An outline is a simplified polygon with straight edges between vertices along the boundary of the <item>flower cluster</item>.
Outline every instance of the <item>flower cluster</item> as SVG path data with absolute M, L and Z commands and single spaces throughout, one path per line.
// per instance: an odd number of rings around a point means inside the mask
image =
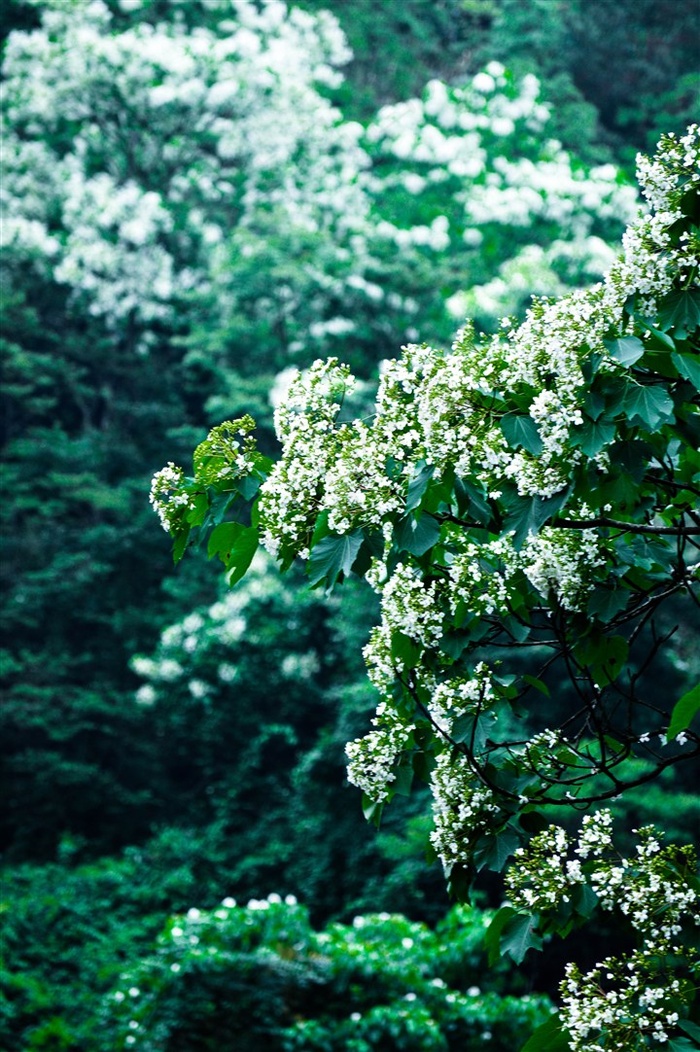
M 183 515 L 191 506 L 191 496 L 187 487 L 183 470 L 171 462 L 154 475 L 152 480 L 149 499 L 160 520 L 162 526 L 165 531 L 172 533 L 177 530 L 182 520 Z
M 569 964 L 561 988 L 563 1007 L 560 1018 L 570 1038 L 572 1052 L 597 1052 L 604 1034 L 607 1048 L 631 1050 L 649 1047 L 647 1041 L 666 1045 L 692 995 L 687 980 L 695 960 L 683 933 L 689 932 L 691 946 L 697 937 L 692 929 L 700 924 L 699 897 L 691 878 L 697 864 L 693 848 L 662 847 L 660 833 L 651 827 L 639 829 L 636 858 L 615 857 L 612 839 L 612 815 L 605 810 L 584 817 L 582 829 L 576 842 L 560 827 L 552 826 L 515 853 L 515 865 L 508 871 L 506 881 L 510 900 L 518 908 L 546 916 L 572 901 L 585 886 L 603 911 L 620 914 L 628 920 L 641 945 L 626 955 L 606 958 L 585 974 L 574 964 Z
M 438 755 L 435 769 L 431 777 L 434 829 L 430 835 L 431 842 L 448 874 L 457 863 L 471 864 L 474 844 L 478 836 L 489 829 L 494 816 L 500 811 L 491 791 L 483 787 L 465 756 L 444 751 Z

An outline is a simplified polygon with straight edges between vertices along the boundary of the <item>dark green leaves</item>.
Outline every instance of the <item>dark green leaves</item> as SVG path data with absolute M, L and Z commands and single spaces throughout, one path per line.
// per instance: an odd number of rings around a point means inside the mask
M 350 534 L 342 536 L 330 534 L 319 541 L 312 549 L 308 563 L 308 573 L 312 587 L 325 579 L 327 589 L 331 589 L 341 573 L 346 575 L 350 573 L 363 541 L 363 534 L 361 530 L 355 530 Z
M 515 547 L 520 548 L 529 534 L 536 534 L 546 522 L 565 505 L 568 495 L 568 489 L 548 499 L 537 497 L 521 497 L 514 491 L 504 497 L 504 501 L 507 511 L 503 526 L 504 533 L 513 530 Z
M 568 1052 L 570 1046 L 568 1034 L 561 1027 L 558 1015 L 554 1014 L 547 1021 L 537 1028 L 519 1052 Z
M 216 526 L 211 532 L 208 543 L 208 554 L 210 558 L 217 554 L 228 570 L 228 581 L 231 586 L 238 582 L 246 573 L 258 548 L 259 538 L 257 529 L 252 526 L 247 527 L 237 522 L 224 522 Z
M 515 448 L 521 447 L 535 456 L 542 452 L 543 444 L 537 426 L 532 418 L 528 415 L 512 413 L 503 417 L 500 423 L 501 430 L 511 446 Z
M 433 516 L 425 512 L 417 516 L 409 515 L 398 523 L 394 532 L 394 543 L 399 550 L 417 556 L 421 556 L 437 543 L 440 533 L 440 522 Z
M 529 949 L 542 949 L 542 939 L 536 930 L 538 917 L 521 913 L 509 906 L 504 906 L 496 914 L 487 931 L 485 940 L 489 953 L 489 963 L 493 966 L 501 955 L 506 954 L 517 964 L 521 963 Z
M 673 402 L 665 387 L 632 384 L 627 390 L 624 401 L 624 410 L 627 417 L 632 423 L 638 423 L 649 430 L 656 430 L 659 425 L 672 419 L 673 413 Z
M 613 358 L 625 366 L 629 366 L 635 363 L 643 356 L 645 348 L 643 343 L 639 338 L 632 336 L 603 341 L 606 347 Z
M 408 486 L 406 508 L 407 513 L 413 511 L 420 503 L 423 497 L 435 470 L 433 465 L 427 464 L 421 460 L 417 465 L 413 476 Z
M 699 392 L 700 390 L 700 355 L 683 354 L 675 351 L 671 356 L 672 361 L 676 367 L 680 375 L 689 380 Z
M 658 315 L 660 326 L 664 331 L 672 329 L 677 338 L 682 339 L 693 333 L 700 325 L 700 291 L 696 288 L 685 289 L 673 291 L 663 298 L 660 305 Z

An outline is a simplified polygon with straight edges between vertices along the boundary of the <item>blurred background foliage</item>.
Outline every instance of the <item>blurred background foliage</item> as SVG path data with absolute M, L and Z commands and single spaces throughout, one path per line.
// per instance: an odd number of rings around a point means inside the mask
M 4 65 L 6 243 L 1 263 L 3 390 L 2 732 L 4 992 L 0 1044 L 10 1052 L 32 1049 L 257 1049 L 512 1049 L 548 1011 L 532 990 L 552 993 L 561 970 L 556 951 L 521 974 L 484 968 L 482 911 L 449 911 L 440 870 L 425 860 L 429 826 L 420 792 L 395 804 L 378 834 L 368 827 L 344 775 L 343 744 L 363 732 L 374 703 L 360 656 L 376 611 L 362 587 L 345 587 L 343 601 L 307 591 L 300 578 L 281 581 L 264 563 L 231 595 L 201 554 L 170 574 L 169 542 L 147 504 L 149 477 L 169 459 L 178 460 L 221 418 L 251 412 L 272 447 L 272 408 L 293 368 L 335 353 L 372 386 L 377 364 L 407 341 L 447 342 L 467 311 L 487 330 L 505 313 L 523 312 L 530 292 L 553 295 L 600 277 L 637 199 L 631 186 L 635 153 L 652 147 L 661 131 L 680 131 L 698 111 L 697 6 L 689 0 L 313 0 L 233 5 L 226 0 L 6 0 L 0 12 Z M 681 842 L 697 827 L 700 804 L 691 779 L 678 770 L 618 805 L 630 827 L 655 820 Z M 657 689 L 699 673 L 693 626 L 683 625 Z M 206 956 L 173 941 L 174 916 L 195 909 L 184 929 L 216 951 Z M 484 907 L 499 904 L 500 887 L 484 882 Z M 230 894 L 253 907 L 219 907 Z M 264 895 L 296 896 L 305 909 Z

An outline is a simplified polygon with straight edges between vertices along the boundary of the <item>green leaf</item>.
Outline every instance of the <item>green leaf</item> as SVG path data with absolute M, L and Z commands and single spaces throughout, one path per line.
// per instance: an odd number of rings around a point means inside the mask
M 626 366 L 632 365 L 642 357 L 645 351 L 644 345 L 638 337 L 630 336 L 603 341 L 611 356 L 617 361 Z
M 186 549 L 188 540 L 190 535 L 190 529 L 189 526 L 176 534 L 174 538 L 172 550 L 173 561 L 176 565 L 182 558 Z
M 226 563 L 228 554 L 233 544 L 243 528 L 242 524 L 235 522 L 223 522 L 216 526 L 212 531 L 209 538 L 207 549 L 208 557 L 211 558 L 215 555 L 219 555 L 222 562 Z
M 647 386 L 634 384 L 629 387 L 626 393 L 624 401 L 624 410 L 627 417 L 633 424 L 636 420 L 649 430 L 655 430 L 663 422 L 672 418 L 673 414 L 673 403 L 667 390 L 662 387 Z
M 694 1038 L 700 1042 L 700 1026 L 688 1019 L 681 1019 L 678 1024 L 679 1028 L 685 1032 L 689 1037 Z
M 391 784 L 392 791 L 398 795 L 409 796 L 410 794 L 414 773 L 412 765 L 402 764 L 392 769 L 395 776 L 394 780 Z
M 473 857 L 477 870 L 488 869 L 495 872 L 502 872 L 508 859 L 513 855 L 520 844 L 520 839 L 514 832 L 506 831 L 500 834 L 489 834 L 479 837 L 475 844 Z
M 666 737 L 669 742 L 675 738 L 680 732 L 686 730 L 700 710 L 700 682 L 681 697 L 676 703 L 672 711 L 671 718 Z
M 332 534 L 322 538 L 311 550 L 307 571 L 312 586 L 325 579 L 327 588 L 331 589 L 341 573 L 348 575 L 356 558 L 363 540 L 362 530 L 355 530 L 351 534 L 340 536 Z
M 517 913 L 504 923 L 501 933 L 500 944 L 501 954 L 507 954 L 517 965 L 522 962 L 528 950 L 533 949 L 538 950 L 542 948 L 542 938 L 535 930 L 539 918 L 526 914 Z
M 521 447 L 532 454 L 537 455 L 542 452 L 543 444 L 537 426 L 532 418 L 528 415 L 522 415 L 510 413 L 503 417 L 500 423 L 501 430 L 509 443 L 513 448 Z
M 520 548 L 529 534 L 536 534 L 552 515 L 556 514 L 566 502 L 569 494 L 569 489 L 548 499 L 537 497 L 521 497 L 516 494 L 506 497 L 504 502 L 509 512 L 503 523 L 503 532 L 514 531 L 513 543 L 516 548 Z
M 440 523 L 431 515 L 425 512 L 416 517 L 410 515 L 400 521 L 395 528 L 393 540 L 399 550 L 418 556 L 422 555 L 437 543 L 440 533 Z
M 672 351 L 675 351 L 675 343 L 672 337 L 652 325 L 649 320 L 639 316 L 638 321 L 641 327 L 649 333 L 657 343 Z
M 241 531 L 232 544 L 226 563 L 228 583 L 231 587 L 241 580 L 246 573 L 258 549 L 259 541 L 258 529 L 252 527 L 241 527 Z
M 501 956 L 500 947 L 500 942 L 501 934 L 506 924 L 511 919 L 516 915 L 516 910 L 510 906 L 503 906 L 495 914 L 484 936 L 484 945 L 488 952 L 488 960 L 489 966 L 495 965 Z
M 627 642 L 621 635 L 607 636 L 597 633 L 583 639 L 575 649 L 576 656 L 583 666 L 587 667 L 595 682 L 603 686 L 615 681 L 622 670 L 627 659 L 629 650 Z
M 550 696 L 550 690 L 544 682 L 537 678 L 529 674 L 524 674 L 523 677 L 524 682 L 549 698 Z
M 698 1046 L 696 1042 L 684 1037 L 674 1038 L 669 1040 L 666 1047 L 671 1052 L 698 1052 Z
M 676 337 L 682 339 L 691 334 L 700 326 L 700 290 L 693 288 L 675 290 L 667 294 L 659 303 L 658 316 L 661 328 L 665 331 L 672 328 Z
M 377 829 L 380 826 L 384 803 L 376 802 L 363 793 L 362 798 L 362 808 L 363 814 L 366 820 L 371 822 Z
M 617 590 L 608 587 L 598 586 L 592 593 L 588 602 L 588 613 L 605 623 L 613 619 L 615 615 L 625 608 L 630 597 L 629 591 L 623 588 Z
M 415 668 L 419 662 L 422 652 L 422 647 L 408 636 L 400 632 L 393 632 L 391 638 L 391 642 L 390 651 L 393 661 L 399 662 L 406 668 Z
M 587 456 L 594 457 L 606 446 L 612 441 L 616 433 L 616 423 L 605 420 L 586 420 L 583 424 L 571 429 L 571 433 L 577 444 Z
M 680 375 L 689 380 L 699 392 L 700 390 L 700 356 L 674 352 L 671 356 L 672 361 L 676 367 Z
M 555 1013 L 535 1030 L 519 1052 L 568 1052 L 570 1039 L 566 1032 L 562 1029 L 558 1014 Z
M 409 484 L 407 492 L 406 513 L 410 512 L 417 508 L 423 497 L 435 470 L 434 465 L 427 464 L 423 461 L 419 461 Z
M 454 486 L 460 512 L 466 511 L 469 517 L 484 526 L 488 526 L 493 517 L 493 512 L 484 493 L 472 483 L 456 476 Z

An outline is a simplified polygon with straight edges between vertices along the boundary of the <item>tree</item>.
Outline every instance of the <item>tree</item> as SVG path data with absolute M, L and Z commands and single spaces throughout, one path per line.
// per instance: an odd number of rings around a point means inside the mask
M 213 602 L 213 587 L 196 567 L 166 592 L 157 569 L 165 549 L 141 496 L 155 468 L 167 454 L 183 457 L 214 420 L 253 410 L 268 448 L 273 447 L 269 391 L 278 372 L 329 354 L 342 354 L 364 378 L 390 347 L 414 337 L 417 318 L 447 337 L 452 328 L 451 297 L 466 284 L 488 286 L 478 314 L 484 325 L 493 320 L 485 298 L 500 301 L 522 283 L 521 262 L 543 293 L 589 278 L 570 252 L 557 260 L 536 250 L 550 237 L 580 229 L 577 249 L 603 256 L 634 196 L 613 171 L 591 171 L 550 145 L 549 120 L 532 77 L 523 84 L 500 72 L 454 91 L 437 83 L 404 114 L 389 107 L 366 129 L 331 105 L 350 54 L 334 17 L 271 3 L 43 0 L 13 9 L 17 28 L 5 41 L 3 74 L 5 247 L 3 257 L 5 383 L 3 389 L 4 531 L 2 713 L 7 785 L 17 787 L 1 838 L 20 857 L 51 857 L 63 831 L 87 837 L 95 852 L 142 839 L 161 809 L 154 795 L 159 758 L 130 699 L 136 684 L 127 662 L 185 609 Z M 502 166 L 512 151 L 551 174 L 566 186 L 530 185 L 529 206 L 514 216 L 506 207 L 514 169 Z M 401 154 L 400 135 L 408 132 L 433 148 L 416 164 Z M 500 221 L 495 223 L 483 196 L 489 178 L 495 195 Z M 481 202 L 481 215 L 465 215 L 465 198 Z M 415 193 L 422 180 L 439 191 Z
M 654 1034 L 691 1034 L 697 1023 L 697 962 L 687 941 L 698 896 L 693 848 L 663 848 L 645 832 L 634 868 L 624 864 L 615 877 L 605 854 L 613 847 L 605 809 L 587 815 L 571 864 L 565 830 L 543 816 L 592 808 L 658 776 L 666 767 L 700 757 L 700 737 L 691 725 L 700 707 L 700 686 L 687 682 L 670 698 L 649 694 L 649 673 L 664 654 L 678 673 L 698 609 L 700 384 L 699 191 L 700 134 L 696 124 L 683 137 L 664 136 L 654 160 L 639 158 L 638 175 L 650 209 L 627 229 L 621 255 L 602 284 L 554 302 L 537 300 L 519 328 L 509 321 L 488 341 L 465 325 L 448 353 L 412 344 L 383 368 L 373 420 L 342 421 L 338 414 L 354 380 L 338 360 L 320 361 L 296 379 L 275 417 L 283 453 L 274 465 L 257 450 L 249 417 L 219 426 L 195 451 L 193 477 L 171 464 L 153 479 L 152 500 L 181 557 L 191 538 L 203 539 L 225 565 L 232 583 L 245 574 L 259 540 L 286 570 L 298 556 L 306 560 L 310 583 L 330 589 L 351 572 L 365 576 L 381 598 L 382 618 L 364 652 L 370 678 L 381 695 L 372 732 L 348 745 L 349 779 L 363 790 L 367 815 L 377 818 L 392 796 L 407 792 L 415 775 L 430 781 L 434 803 L 433 844 L 455 893 L 464 895 L 476 868 L 504 869 L 515 854 L 510 884 L 513 904 L 498 916 L 492 939 L 517 959 L 551 932 L 567 933 L 613 901 L 636 922 L 643 947 L 623 960 L 633 978 L 634 1023 L 613 988 L 601 1014 L 592 1009 L 597 977 L 570 970 L 564 989 L 562 1048 L 646 1047 Z M 556 725 L 540 716 L 539 697 L 549 695 L 557 671 L 569 681 L 557 700 Z M 543 858 L 563 876 L 556 895 L 549 889 Z M 660 994 L 649 993 L 654 967 L 668 974 Z M 653 899 L 661 887 L 672 907 L 666 922 Z

